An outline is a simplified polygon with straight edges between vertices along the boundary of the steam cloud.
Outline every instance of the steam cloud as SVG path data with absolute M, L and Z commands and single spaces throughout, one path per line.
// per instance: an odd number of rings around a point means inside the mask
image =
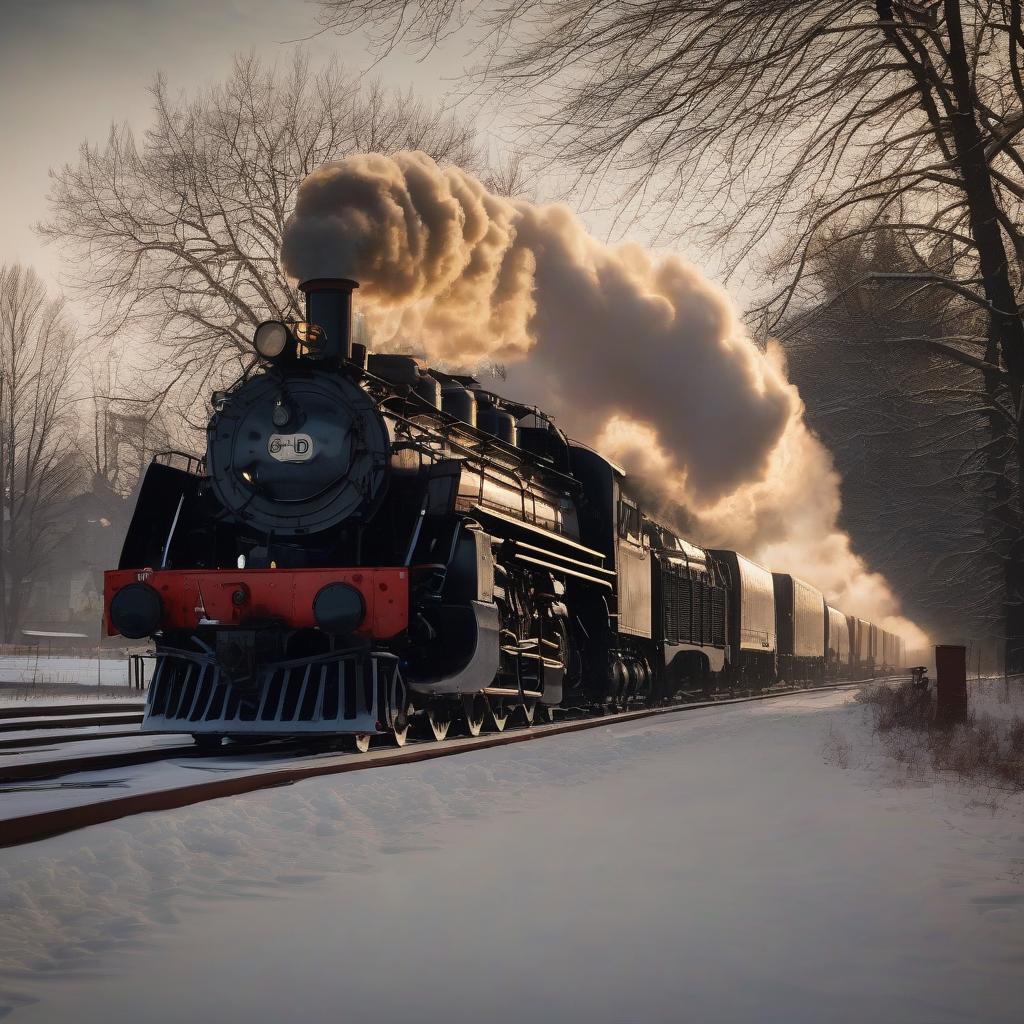
M 725 293 L 689 264 L 674 256 L 657 259 L 637 245 L 611 248 L 592 237 L 568 207 L 495 197 L 476 178 L 457 168 L 440 168 L 423 153 L 355 155 L 312 172 L 300 186 L 295 213 L 286 228 L 282 256 L 287 273 L 300 280 L 334 275 L 360 281 L 359 303 L 376 340 L 407 348 L 410 340 L 434 363 L 465 368 L 491 361 L 510 365 L 512 387 L 556 416 L 563 427 L 623 464 L 662 507 L 685 507 L 690 538 L 705 545 L 734 547 L 779 570 L 791 571 L 822 589 L 831 603 L 902 633 L 911 648 L 925 643 L 925 634 L 898 614 L 898 604 L 883 577 L 869 571 L 838 524 L 840 483 L 829 454 L 807 428 L 798 391 L 787 379 L 780 350 L 760 351 L 745 331 Z

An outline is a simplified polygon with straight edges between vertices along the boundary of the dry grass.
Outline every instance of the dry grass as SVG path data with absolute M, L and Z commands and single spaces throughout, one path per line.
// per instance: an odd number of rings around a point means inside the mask
M 920 772 L 928 763 L 934 769 L 955 774 L 959 780 L 984 783 L 1000 789 L 1015 791 L 1024 790 L 1024 718 L 1017 714 L 1001 717 L 970 711 L 965 722 L 950 726 L 943 726 L 936 722 L 934 701 L 930 693 L 923 693 L 908 682 L 896 687 L 877 685 L 868 686 L 858 694 L 857 700 L 871 709 L 876 734 L 880 736 L 888 753 L 909 769 Z
M 57 703 L 79 701 L 94 701 L 106 699 L 129 699 L 139 701 L 145 700 L 146 691 L 130 688 L 126 684 L 98 686 L 69 683 L 0 683 L 0 704 L 14 702 L 44 699 Z
M 845 769 L 850 768 L 852 753 L 852 744 L 847 737 L 830 723 L 828 732 L 822 746 L 822 754 L 826 763 L 834 767 Z

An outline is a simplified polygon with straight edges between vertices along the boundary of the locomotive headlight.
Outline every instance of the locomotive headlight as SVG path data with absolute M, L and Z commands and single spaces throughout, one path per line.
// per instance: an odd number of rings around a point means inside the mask
M 122 636 L 132 639 L 138 639 L 152 634 L 159 626 L 163 611 L 160 595 L 154 588 L 142 583 L 132 583 L 119 590 L 114 594 L 109 607 L 110 622 Z
M 365 605 L 362 594 L 354 587 L 341 582 L 328 584 L 319 590 L 313 602 L 314 617 L 319 627 L 326 632 L 344 635 L 354 632 L 365 618 Z
M 279 321 L 265 321 L 256 328 L 253 338 L 254 346 L 259 354 L 265 358 L 272 359 L 281 355 L 284 351 L 289 339 L 289 332 L 287 326 Z

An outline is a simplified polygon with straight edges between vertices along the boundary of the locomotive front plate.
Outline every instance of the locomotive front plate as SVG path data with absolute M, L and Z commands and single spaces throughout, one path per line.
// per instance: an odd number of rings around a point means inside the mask
M 268 443 L 268 452 L 271 457 L 281 462 L 307 462 L 313 457 L 314 451 L 313 440 L 309 434 L 300 433 L 286 435 L 282 434 L 271 434 Z

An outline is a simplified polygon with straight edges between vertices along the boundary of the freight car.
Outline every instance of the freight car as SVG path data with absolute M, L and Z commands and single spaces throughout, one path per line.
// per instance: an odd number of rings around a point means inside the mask
M 793 682 L 807 682 L 821 680 L 825 675 L 828 626 L 826 618 L 826 603 L 821 592 L 801 580 L 788 574 L 772 573 L 776 612 L 778 643 L 778 672 L 782 679 Z
M 842 678 L 849 674 L 851 667 L 851 620 L 839 610 L 826 604 L 825 638 L 826 658 L 826 676 L 831 680 Z
M 723 567 L 728 585 L 729 628 L 728 633 L 729 679 L 737 685 L 759 688 L 769 685 L 776 680 L 778 664 L 777 624 L 773 577 L 770 570 L 734 551 L 717 549 L 709 552 Z
M 373 734 L 388 734 L 401 745 L 415 722 L 440 740 L 454 723 L 471 734 L 572 707 L 622 707 L 665 700 L 682 691 L 765 687 L 777 682 L 842 676 L 898 655 L 872 652 L 870 625 L 827 608 L 820 592 L 792 576 L 776 574 L 733 551 L 701 549 L 644 512 L 620 467 L 565 435 L 544 412 L 490 392 L 473 378 L 425 368 L 410 356 L 368 353 L 351 339 L 352 281 L 316 280 L 303 283 L 308 315 L 301 325 L 268 320 L 254 331 L 255 367 L 225 392 L 214 393 L 204 458 L 170 454 L 156 458 L 144 476 L 118 568 L 105 574 L 105 621 L 108 634 L 155 640 L 155 668 L 149 689 L 144 729 L 190 733 L 202 744 L 255 736 L 351 737 L 364 750 Z

